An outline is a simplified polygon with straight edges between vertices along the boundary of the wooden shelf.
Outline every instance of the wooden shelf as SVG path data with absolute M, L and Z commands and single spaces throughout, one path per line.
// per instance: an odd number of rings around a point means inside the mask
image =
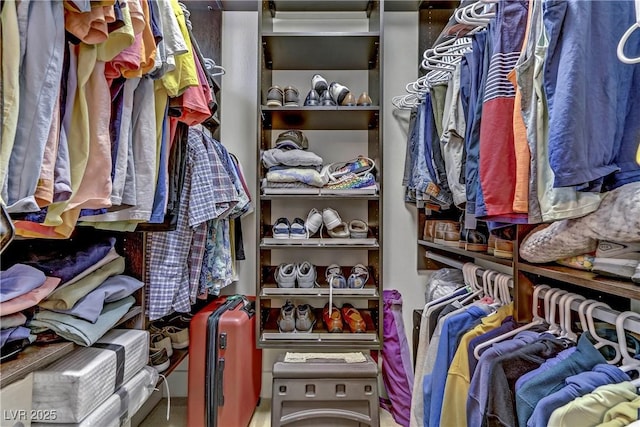
M 297 249 L 301 248 L 322 249 L 373 249 L 377 250 L 380 247 L 377 240 L 372 243 L 346 243 L 347 240 L 372 240 L 370 239 L 333 239 L 329 238 L 321 239 L 317 238 L 301 239 L 285 239 L 263 238 L 260 243 L 260 249 L 283 249 L 292 248 Z M 333 242 L 331 240 L 340 241 L 339 243 Z
M 4 387 L 15 381 L 24 377 L 28 374 L 44 367 L 56 361 L 72 351 L 78 346 L 70 341 L 63 342 L 44 345 L 31 345 L 26 348 L 18 355 L 16 359 L 0 364 L 0 387 Z
M 329 289 L 327 285 L 315 288 L 280 288 L 275 284 L 264 283 L 260 296 L 266 298 L 311 298 L 318 297 L 326 299 L 329 295 Z M 345 297 L 354 298 L 366 298 L 379 299 L 379 294 L 376 286 L 367 286 L 361 289 L 333 289 L 332 293 L 335 298 L 341 298 Z
M 557 265 L 550 265 L 546 264 L 540 265 L 535 265 L 521 262 L 517 262 L 517 268 L 522 271 L 544 277 L 569 283 L 608 294 L 620 296 L 625 298 L 640 299 L 640 286 L 628 281 L 618 280 L 597 275 L 591 272 L 579 270 Z
M 365 130 L 377 128 L 379 122 L 380 106 L 357 106 L 353 107 L 333 106 L 324 107 L 320 106 L 314 107 L 272 107 L 262 106 L 263 124 L 266 128 L 277 129 L 327 130 Z
M 188 348 L 186 349 L 173 349 L 173 353 L 170 359 L 170 366 L 164 371 L 159 373 L 167 378 L 182 362 L 188 354 Z M 159 377 L 158 381 L 156 386 L 159 386 L 164 381 L 163 377 Z
M 267 69 L 288 70 L 369 70 L 378 67 L 378 50 L 380 39 L 380 32 L 363 32 L 359 33 L 343 32 L 263 32 L 262 41 L 264 60 Z
M 349 194 L 342 195 L 338 194 L 282 194 L 278 195 L 261 195 L 259 200 L 266 201 L 295 198 L 296 199 L 343 199 L 348 200 L 352 199 L 373 200 L 379 200 L 379 195 L 371 195 L 363 194 L 365 195 Z
M 275 12 L 340 12 L 359 11 L 366 12 L 369 6 L 370 0 L 325 0 L 321 1 L 313 0 L 275 0 L 273 3 Z
M 335 348 L 379 349 L 381 344 L 375 331 L 362 333 L 353 333 L 349 332 L 337 333 L 320 332 L 302 333 L 297 332 L 291 333 L 281 333 L 277 330 L 264 330 L 259 339 L 258 345 L 263 348 L 285 348 L 290 349 L 309 348 L 313 348 L 317 349 L 320 344 L 324 348 L 330 347 Z
M 419 245 L 440 250 L 473 259 L 481 259 L 493 262 L 495 263 L 512 267 L 514 262 L 510 259 L 499 258 L 484 252 L 477 252 L 469 251 L 456 247 L 452 247 L 439 244 L 423 240 L 418 240 Z

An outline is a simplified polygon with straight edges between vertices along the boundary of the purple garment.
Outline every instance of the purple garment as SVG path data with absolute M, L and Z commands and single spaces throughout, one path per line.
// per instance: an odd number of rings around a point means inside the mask
M 15 264 L 8 269 L 0 272 L 0 303 L 23 295 L 39 287 L 44 283 L 46 278 L 44 273 L 30 266 L 21 264 Z
M 124 298 L 132 294 L 143 286 L 142 282 L 132 277 L 124 275 L 117 275 L 108 278 L 98 287 L 79 300 L 70 310 L 51 310 L 59 313 L 68 314 L 93 323 L 97 321 L 103 309 L 104 304 L 116 301 Z
M 28 260 L 23 261 L 22 263 L 34 267 L 43 272 L 47 276 L 61 278 L 60 285 L 68 281 L 100 260 L 104 258 L 107 254 L 115 245 L 115 238 L 111 237 L 102 239 L 95 243 L 95 237 L 92 239 L 88 239 L 78 242 L 71 243 L 67 246 L 61 242 L 56 242 L 56 245 L 51 246 L 51 250 L 42 252 Z
M 468 354 L 469 372 L 472 377 L 478 362 L 474 354 L 475 349 L 478 345 L 511 331 L 517 327 L 517 324 L 511 315 L 505 318 L 500 326 L 494 329 L 474 338 L 469 342 L 468 349 Z M 480 350 L 480 355 L 486 351 L 489 347 Z
M 515 388 L 516 392 L 528 381 L 538 375 L 546 371 L 552 367 L 556 365 L 567 358 L 576 351 L 576 347 L 571 347 L 564 350 L 554 357 L 547 360 L 539 367 L 527 373 L 522 376 L 516 381 Z
M 491 374 L 491 367 L 493 360 L 504 354 L 515 351 L 540 338 L 540 333 L 526 330 L 519 333 L 512 339 L 499 342 L 495 344 L 482 353 L 472 377 L 469 389 L 467 403 L 467 426 L 472 427 L 481 425 L 488 397 L 489 390 L 487 388 Z
M 30 329 L 22 326 L 18 326 L 18 327 L 0 330 L 0 347 L 4 347 L 8 343 L 15 341 L 22 340 L 28 338 L 30 334 Z
M 395 421 L 402 426 L 409 426 L 411 403 L 412 386 L 414 381 L 413 368 L 410 359 L 410 351 L 406 336 L 402 313 L 402 296 L 397 290 L 383 290 L 383 341 L 382 356 L 383 360 L 382 369 L 383 380 L 391 403 L 391 412 Z

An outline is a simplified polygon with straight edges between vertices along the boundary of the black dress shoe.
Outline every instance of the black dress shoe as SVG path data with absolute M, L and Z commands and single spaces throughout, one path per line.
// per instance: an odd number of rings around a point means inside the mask
M 336 106 L 336 103 L 332 98 L 328 90 L 326 90 L 322 95 L 320 98 L 321 105 L 324 106 Z
M 316 106 L 320 105 L 320 98 L 319 93 L 312 89 L 308 94 L 304 102 L 304 106 Z

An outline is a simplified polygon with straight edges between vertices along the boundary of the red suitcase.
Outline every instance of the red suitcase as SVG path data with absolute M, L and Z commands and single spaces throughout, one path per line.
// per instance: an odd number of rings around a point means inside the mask
M 262 352 L 256 348 L 255 311 L 255 302 L 253 297 L 236 298 L 228 297 L 221 297 L 206 306 L 193 317 L 190 324 L 189 366 L 188 375 L 188 403 L 187 426 L 192 427 L 244 427 L 248 425 L 259 400 L 261 386 Z

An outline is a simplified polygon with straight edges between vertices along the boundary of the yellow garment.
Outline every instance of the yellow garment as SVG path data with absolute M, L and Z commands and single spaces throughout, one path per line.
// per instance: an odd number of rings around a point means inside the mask
M 516 71 L 514 68 L 507 76 L 508 80 L 513 84 L 516 90 L 514 105 L 513 123 L 514 143 L 516 170 L 516 176 L 513 206 L 513 211 L 517 213 L 528 213 L 529 184 L 531 160 L 531 155 L 527 137 L 527 132 L 522 112 L 522 95 L 516 80 Z M 526 50 L 527 43 L 531 21 L 531 15 L 529 15 L 527 21 L 522 49 Z
M 99 268 L 71 285 L 59 287 L 44 300 L 37 304 L 41 307 L 54 310 L 69 310 L 82 298 L 102 284 L 108 278 L 123 273 L 125 268 L 125 259 L 120 255 L 118 258 Z
M 131 18 L 129 6 L 121 8 L 124 25 L 120 28 L 110 33 L 107 40 L 98 46 L 98 57 L 100 61 L 108 62 L 114 59 L 122 51 L 132 45 L 135 39 L 134 30 Z
M 0 32 L 1 60 L 0 71 L 2 75 L 2 111 L 1 124 L 2 128 L 0 144 L 0 201 L 5 202 L 4 198 L 7 194 L 7 176 L 8 166 L 15 139 L 19 109 L 19 70 L 20 58 L 18 21 L 15 1 L 6 1 L 0 14 Z
M 186 25 L 184 14 L 182 9 L 178 3 L 178 0 L 170 0 L 171 5 L 177 18 L 178 24 L 187 46 L 189 52 L 175 56 L 175 69 L 166 73 L 162 78 L 163 83 L 170 97 L 175 97 L 180 95 L 187 87 L 199 85 L 192 45 Z
M 481 323 L 463 335 L 461 339 L 449 369 L 446 382 L 444 394 L 440 425 L 445 426 L 467 426 L 467 421 L 466 405 L 471 379 L 471 375 L 469 370 L 468 349 L 469 344 L 472 339 L 492 330 L 501 325 L 506 317 L 513 315 L 513 303 L 501 307 L 493 314 L 487 316 L 481 319 Z
M 632 422 L 638 420 L 638 416 L 640 409 L 640 395 L 633 400 L 621 403 L 608 410 L 605 414 L 603 421 L 604 422 L 597 427 L 624 427 L 628 425 Z
M 40 208 L 50 205 L 53 201 L 54 193 L 54 172 L 60 138 L 60 103 L 58 102 L 54 105 L 53 116 L 47 142 L 45 146 L 42 164 L 40 174 L 34 196 Z
M 604 417 L 608 410 L 621 403 L 635 400 L 638 397 L 636 393 L 636 388 L 630 381 L 620 383 L 601 386 L 597 388 L 591 393 L 577 398 L 565 405 L 555 410 L 550 417 L 548 425 L 555 427 L 594 426 L 603 422 Z
M 154 67 L 155 63 L 156 49 L 157 49 L 151 27 L 151 17 L 148 2 L 148 0 L 140 0 L 141 11 L 144 19 L 144 26 L 141 33 L 140 54 L 140 68 L 133 70 L 123 70 L 122 74 L 124 77 L 129 78 L 141 77 L 149 72 Z M 131 16 L 135 35 L 136 33 L 136 22 L 134 19 L 134 10 L 131 11 Z M 136 0 L 132 0 L 134 3 Z

